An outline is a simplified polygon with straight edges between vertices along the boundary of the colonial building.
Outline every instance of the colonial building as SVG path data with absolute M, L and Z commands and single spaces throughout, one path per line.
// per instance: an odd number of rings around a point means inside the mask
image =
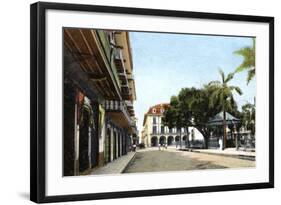
M 169 104 L 165 103 L 159 104 L 153 106 L 149 108 L 148 112 L 144 116 L 143 127 L 141 139 L 145 146 L 152 147 L 157 146 L 160 144 L 166 144 L 169 146 L 182 146 L 184 147 L 187 143 L 187 139 L 192 142 L 202 142 L 199 144 L 203 144 L 203 137 L 197 129 L 193 127 L 189 127 L 188 131 L 184 128 L 179 129 L 175 128 L 170 129 L 166 126 L 163 125 L 162 120 L 163 114 L 165 110 L 169 107 Z
M 64 149 L 64 176 L 69 176 L 83 174 L 94 168 L 105 165 L 130 151 L 132 140 L 137 138 L 136 120 L 135 116 L 133 103 L 136 99 L 135 84 L 133 73 L 133 66 L 129 35 L 127 32 L 119 31 L 110 31 L 89 29 L 65 28 L 63 32 L 64 44 L 64 58 L 63 62 L 64 86 Z

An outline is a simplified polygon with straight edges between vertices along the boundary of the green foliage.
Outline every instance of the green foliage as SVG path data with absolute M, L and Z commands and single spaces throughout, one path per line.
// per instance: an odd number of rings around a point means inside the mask
M 242 95 L 242 90 L 237 86 L 229 86 L 228 83 L 233 79 L 234 75 L 234 73 L 229 73 L 225 79 L 225 73 L 221 70 L 219 70 L 219 72 L 221 76 L 221 82 L 217 81 L 214 81 L 210 82 L 208 86 L 212 86 L 212 91 L 209 100 L 209 106 L 210 108 L 214 108 L 215 106 L 219 106 L 222 112 L 233 112 L 234 110 L 233 108 L 237 107 L 236 103 L 234 99 L 233 94 L 234 91 L 240 95 Z
M 170 107 L 165 111 L 164 116 L 162 121 L 164 125 L 168 126 L 170 128 L 175 127 L 179 128 L 193 126 L 197 128 L 205 138 L 205 142 L 207 142 L 207 139 L 210 135 L 210 131 L 214 128 L 208 126 L 208 122 L 213 116 L 222 111 L 227 111 L 231 113 L 238 113 L 237 106 L 232 93 L 236 92 L 241 95 L 242 93 L 241 89 L 236 86 L 229 86 L 228 84 L 234 76 L 234 73 L 232 73 L 225 75 L 223 71 L 219 70 L 221 77 L 221 81 L 213 81 L 199 89 L 194 87 L 188 88 L 182 88 L 178 95 L 179 96 L 172 96 L 170 102 Z
M 255 40 L 253 37 L 253 46 L 251 47 L 245 47 L 238 50 L 233 53 L 239 55 L 243 57 L 243 62 L 237 67 L 235 72 L 248 71 L 247 84 L 252 80 L 255 75 Z
M 93 111 L 91 106 L 87 104 L 83 103 L 83 105 L 81 107 L 81 115 L 79 124 L 86 123 L 86 126 L 91 127 L 94 125 Z
M 255 105 L 253 104 L 248 103 L 242 106 L 242 114 L 241 112 L 242 118 L 242 123 L 244 127 L 248 130 L 250 130 L 252 134 L 255 134 Z
M 184 120 L 184 116 L 182 112 L 181 113 L 181 108 L 179 100 L 177 96 L 172 96 L 170 100 L 170 107 L 164 112 L 164 116 L 162 120 L 162 123 L 170 128 L 174 127 L 179 128 L 183 127 L 185 123 Z
M 242 92 L 240 88 L 236 86 L 229 86 L 228 83 L 233 79 L 234 75 L 234 73 L 229 73 L 225 79 L 225 73 L 221 70 L 219 70 L 219 72 L 221 76 L 221 82 L 210 82 L 209 85 L 213 85 L 216 86 L 211 96 L 210 97 L 210 108 L 214 108 L 214 102 L 216 102 L 221 108 L 221 112 L 222 110 L 224 114 L 223 123 L 223 128 L 224 132 L 223 135 L 224 143 L 224 147 L 225 149 L 226 141 L 226 134 L 227 136 L 226 129 L 225 113 L 228 111 L 229 112 L 234 112 L 234 108 L 237 108 L 237 106 L 233 96 L 233 92 L 235 91 L 236 92 L 240 95 L 242 95 Z
M 221 77 L 221 81 L 213 81 L 206 85 L 201 88 L 182 88 L 178 95 L 179 96 L 172 96 L 170 100 L 170 106 L 165 112 L 162 120 L 163 124 L 170 128 L 175 127 L 179 128 L 193 126 L 197 128 L 200 133 L 204 136 L 206 142 L 205 146 L 207 149 L 207 142 L 211 131 L 221 132 L 221 127 L 212 127 L 208 126 L 209 120 L 219 112 L 224 111 L 234 114 L 236 116 L 242 116 L 238 110 L 237 105 L 235 101 L 233 95 L 233 91 L 241 95 L 242 91 L 239 87 L 230 85 L 227 84 L 234 78 L 234 72 L 227 75 L 221 70 L 219 70 Z

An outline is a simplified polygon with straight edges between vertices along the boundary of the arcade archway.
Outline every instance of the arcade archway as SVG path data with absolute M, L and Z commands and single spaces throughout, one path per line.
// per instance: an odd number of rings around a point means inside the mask
M 168 144 L 167 142 L 168 146 L 169 146 L 173 145 L 174 139 L 174 137 L 173 136 L 169 136 L 168 139 Z
M 153 136 L 151 139 L 151 146 L 153 147 L 158 146 L 158 140 L 156 136 Z
M 161 145 L 166 144 L 166 137 L 165 136 L 161 136 L 159 140 L 159 142 Z

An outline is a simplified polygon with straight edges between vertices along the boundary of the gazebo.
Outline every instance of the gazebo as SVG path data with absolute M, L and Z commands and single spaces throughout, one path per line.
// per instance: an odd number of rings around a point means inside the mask
M 223 125 L 224 118 L 223 117 L 223 112 L 219 112 L 221 113 L 216 114 L 214 117 L 209 120 L 207 124 L 210 126 L 218 126 Z M 237 118 L 230 114 L 231 113 L 226 112 L 226 117 L 225 122 L 226 120 L 226 125 L 236 125 L 240 123 L 241 121 L 241 120 Z M 236 140 L 235 145 L 236 143 L 236 149 L 238 149 L 238 136 L 236 136 Z
M 223 125 L 223 112 L 221 112 L 217 114 L 212 118 L 208 121 L 208 125 L 213 126 Z M 226 124 L 228 125 L 232 124 L 232 125 L 240 123 L 240 119 L 237 118 L 233 116 L 227 112 L 226 113 Z

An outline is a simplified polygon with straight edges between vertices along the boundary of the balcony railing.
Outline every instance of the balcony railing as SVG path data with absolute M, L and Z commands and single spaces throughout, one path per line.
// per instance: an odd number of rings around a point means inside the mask
M 114 58 L 115 56 L 115 61 L 116 61 L 118 66 L 118 70 L 121 70 L 119 71 L 124 72 L 125 70 L 124 57 L 123 59 L 122 49 L 118 47 L 116 49 L 115 47 Z
M 105 54 L 111 68 L 111 70 L 114 76 L 119 87 L 119 90 L 121 87 L 121 83 L 118 74 L 116 66 L 114 61 L 112 60 L 111 55 L 111 50 L 114 49 L 110 43 L 107 36 L 105 32 L 101 30 L 97 30 L 97 33 L 99 37 L 101 43 Z
M 122 101 L 109 100 L 105 101 L 105 110 L 107 111 L 122 112 L 132 127 L 134 124 L 134 122 L 130 116 L 130 115 L 127 108 L 125 103 Z
M 114 48 L 114 54 L 116 67 L 118 72 L 119 78 L 121 82 L 122 92 L 127 93 L 129 93 L 129 86 L 128 77 L 127 75 L 122 52 L 122 49 L 117 47 L 118 48 Z
M 127 74 L 128 78 L 128 80 L 134 80 L 134 75 L 132 74 Z
M 127 107 L 132 107 L 133 109 L 133 103 L 130 101 L 126 100 L 125 102 Z

